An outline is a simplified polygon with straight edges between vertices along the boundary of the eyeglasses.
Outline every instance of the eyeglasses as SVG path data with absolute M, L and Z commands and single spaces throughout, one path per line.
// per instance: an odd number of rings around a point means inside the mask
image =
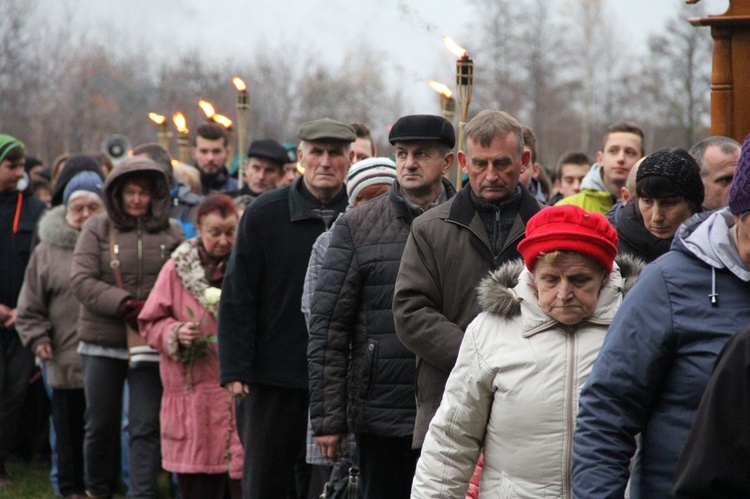
M 103 205 L 99 203 L 93 203 L 89 204 L 75 205 L 69 207 L 68 210 L 76 214 L 83 214 L 85 210 L 87 210 L 92 213 L 100 211 L 103 207 Z

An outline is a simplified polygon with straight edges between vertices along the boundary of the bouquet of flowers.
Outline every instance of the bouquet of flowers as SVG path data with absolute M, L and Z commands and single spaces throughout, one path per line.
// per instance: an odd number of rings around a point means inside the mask
M 196 359 L 206 358 L 208 345 L 212 343 L 217 343 L 217 337 L 213 332 L 205 336 L 201 336 L 188 347 L 186 358 L 187 365 L 186 372 L 187 389 L 192 391 L 193 387 L 192 371 Z M 221 295 L 221 288 L 209 287 L 204 291 L 204 298 L 208 306 L 219 304 Z M 191 319 L 196 322 L 199 328 L 205 318 L 206 312 L 205 308 L 200 320 L 196 320 L 196 313 L 187 305 L 187 312 Z

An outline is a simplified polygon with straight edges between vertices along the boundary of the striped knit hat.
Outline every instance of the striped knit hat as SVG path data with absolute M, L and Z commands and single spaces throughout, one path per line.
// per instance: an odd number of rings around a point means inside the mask
M 4 160 L 8 152 L 12 149 L 18 146 L 19 147 L 24 148 L 24 144 L 17 139 L 9 135 L 4 134 L 0 134 L 0 162 Z
M 347 178 L 347 193 L 349 197 L 349 204 L 353 205 L 361 191 L 367 187 L 380 184 L 391 185 L 396 179 L 396 164 L 391 160 L 384 157 L 375 157 L 366 159 L 353 164 L 350 169 Z

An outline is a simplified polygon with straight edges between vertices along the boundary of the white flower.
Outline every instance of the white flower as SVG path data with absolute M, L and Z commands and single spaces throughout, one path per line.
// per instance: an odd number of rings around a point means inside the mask
M 208 305 L 215 305 L 219 303 L 221 295 L 221 289 L 214 287 L 210 287 L 205 290 L 204 295 L 205 300 Z

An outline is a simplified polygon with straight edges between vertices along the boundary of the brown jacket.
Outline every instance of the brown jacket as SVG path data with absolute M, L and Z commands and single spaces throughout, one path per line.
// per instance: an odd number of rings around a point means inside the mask
M 51 343 L 54 358 L 47 362 L 47 373 L 50 386 L 57 389 L 75 389 L 84 387 L 80 357 L 77 351 L 78 339 L 76 330 L 79 302 L 70 289 L 70 272 L 73 256 L 73 250 L 80 232 L 65 221 L 65 206 L 58 206 L 44 214 L 38 225 L 39 245 L 35 248 L 26 270 L 24 282 L 18 301 L 16 329 L 23 344 L 35 352 L 38 344 Z
M 129 158 L 118 165 L 108 177 L 105 184 L 104 200 L 108 212 L 90 218 L 85 224 L 76 246 L 71 273 L 71 288 L 81 303 L 79 326 L 79 340 L 106 347 L 127 348 L 125 326 L 121 316 L 120 306 L 127 298 L 146 299 L 163 265 L 169 258 L 171 253 L 185 237 L 179 221 L 170 219 L 171 201 L 167 177 L 160 166 L 147 158 Z M 137 218 L 127 215 L 122 207 L 121 194 L 124 181 L 132 175 L 152 175 L 156 182 L 149 215 Z M 124 290 L 117 287 L 111 264 L 112 260 L 109 239 L 109 227 L 114 226 L 114 238 L 119 250 L 119 267 L 123 278 Z
M 467 186 L 451 199 L 414 220 L 402 258 L 394 294 L 393 307 L 397 336 L 417 357 L 417 380 L 416 393 L 417 413 L 413 443 L 414 448 L 421 448 L 431 420 L 439 406 L 448 376 L 455 363 L 464 332 L 469 324 L 480 312 L 475 289 L 483 277 L 503 263 L 520 257 L 516 247 L 525 234 L 525 224 L 531 216 L 540 210 L 540 205 L 524 187 L 519 211 L 501 254 L 494 256 L 482 221 L 476 212 L 470 197 L 470 186 Z

